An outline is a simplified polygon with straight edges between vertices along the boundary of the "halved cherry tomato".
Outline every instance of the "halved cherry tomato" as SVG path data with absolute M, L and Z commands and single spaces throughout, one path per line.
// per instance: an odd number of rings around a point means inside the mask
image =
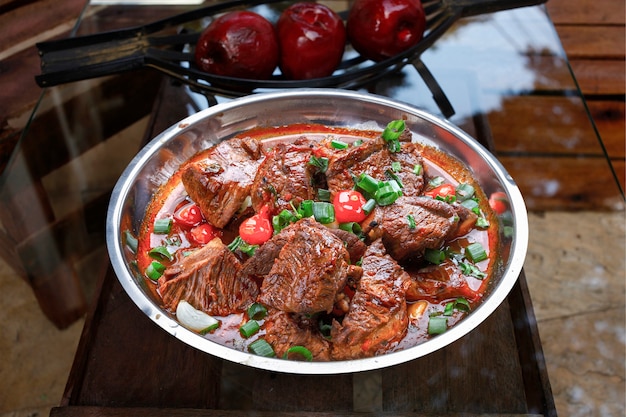
M 174 220 L 179 224 L 186 227 L 193 227 L 201 223 L 204 219 L 202 214 L 198 205 L 194 203 L 188 203 L 177 210 L 174 214 Z
M 242 222 L 239 228 L 239 233 L 242 240 L 249 244 L 255 245 L 264 243 L 272 237 L 273 233 L 273 228 L 269 213 L 269 206 L 266 205 L 262 207 L 258 213 L 247 219 Z
M 335 220 L 340 223 L 355 222 L 362 222 L 367 216 L 362 207 L 367 202 L 360 192 L 353 190 L 344 190 L 335 194 L 333 200 L 333 204 L 335 212 Z
M 489 198 L 489 205 L 497 214 L 501 214 L 507 211 L 509 203 L 506 194 L 503 192 L 494 192 Z
M 456 188 L 453 184 L 443 184 L 431 190 L 425 192 L 424 195 L 434 198 L 440 197 L 445 199 L 447 197 L 455 196 Z
M 212 240 L 216 237 L 220 235 L 220 231 L 213 226 L 207 223 L 204 223 L 192 228 L 190 232 L 191 237 L 194 242 L 204 245 Z

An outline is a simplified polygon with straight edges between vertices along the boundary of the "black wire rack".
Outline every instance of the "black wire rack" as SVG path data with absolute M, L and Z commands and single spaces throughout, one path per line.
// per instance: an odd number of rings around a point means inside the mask
M 276 8 L 293 3 L 282 0 L 231 0 L 186 12 L 141 26 L 108 32 L 41 43 L 36 44 L 40 55 L 42 73 L 34 78 L 40 87 L 47 87 L 134 70 L 146 67 L 155 69 L 189 86 L 193 90 L 209 96 L 239 97 L 263 90 L 302 88 L 330 88 L 357 89 L 409 65 L 413 66 L 425 82 L 444 117 L 451 117 L 454 113 L 454 109 L 434 77 L 421 60 L 421 54 L 432 45 L 460 18 L 503 10 L 540 4 L 547 0 L 422 0 L 426 15 L 426 29 L 422 40 L 412 47 L 393 57 L 380 62 L 365 60 L 348 45 L 343 60 L 335 72 L 331 76 L 307 80 L 287 80 L 277 73 L 267 80 L 235 78 L 210 74 L 199 69 L 195 64 L 193 51 L 201 32 L 188 29 L 189 23 L 205 20 L 219 14 L 234 10 L 272 4 Z M 345 19 L 347 10 L 337 12 Z

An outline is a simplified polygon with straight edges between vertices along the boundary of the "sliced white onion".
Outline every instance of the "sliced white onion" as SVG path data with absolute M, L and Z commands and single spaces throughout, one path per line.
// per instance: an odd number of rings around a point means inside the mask
M 188 329 L 196 331 L 202 334 L 204 334 L 219 327 L 220 323 L 217 319 L 195 308 L 185 300 L 180 300 L 176 310 L 176 315 L 179 322 Z

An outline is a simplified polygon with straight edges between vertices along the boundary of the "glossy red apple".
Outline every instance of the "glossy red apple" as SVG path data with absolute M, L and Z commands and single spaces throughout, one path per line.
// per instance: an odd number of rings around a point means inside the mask
M 248 11 L 234 11 L 221 16 L 213 21 L 202 33 L 196 45 L 195 56 L 196 65 L 205 72 L 214 74 L 239 78 L 256 79 L 266 79 L 270 77 L 278 64 L 279 52 L 275 29 L 272 23 L 259 14 Z
M 346 33 L 344 23 L 338 14 L 325 5 L 307 2 L 301 2 L 292 5 L 283 11 L 277 22 L 277 31 L 280 47 L 280 56 L 279 66 L 284 76 L 289 79 L 309 79 L 323 77 L 331 75 L 341 62 L 346 42 Z
M 381 61 L 394 56 L 417 44 L 422 39 L 426 25 L 425 13 L 420 0 L 355 0 L 350 10 L 347 22 L 347 36 L 355 50 L 364 57 L 376 61 Z

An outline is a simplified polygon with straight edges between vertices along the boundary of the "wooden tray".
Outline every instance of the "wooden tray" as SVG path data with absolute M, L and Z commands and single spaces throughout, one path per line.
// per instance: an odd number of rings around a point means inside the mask
M 303 376 L 263 371 L 224 361 L 188 346 L 159 328 L 134 305 L 110 270 L 101 282 L 100 295 L 87 319 L 61 406 L 53 409 L 50 416 L 221 416 L 242 415 L 271 416 L 392 415 L 397 416 L 460 415 L 557 416 L 530 299 L 523 272 L 507 299 L 489 318 L 472 332 L 446 348 L 411 362 L 377 371 L 351 374 Z M 183 117 L 180 88 L 165 81 L 159 93 L 145 137 L 150 138 Z M 482 142 L 489 147 L 491 138 L 481 137 Z

